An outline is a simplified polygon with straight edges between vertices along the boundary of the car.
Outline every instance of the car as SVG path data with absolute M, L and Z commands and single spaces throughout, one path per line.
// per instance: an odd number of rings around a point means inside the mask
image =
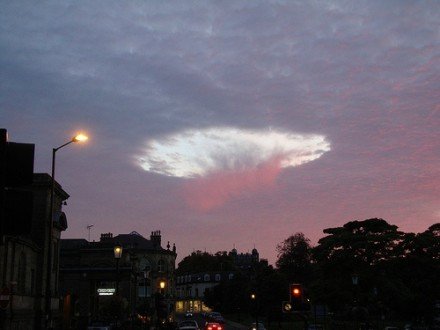
M 224 326 L 222 324 L 215 322 L 207 322 L 205 325 L 204 330 L 224 330 Z
M 198 323 L 194 320 L 186 320 L 178 323 L 177 328 L 179 330 L 199 330 L 199 328 Z
M 322 330 L 325 328 L 322 325 L 318 324 L 310 324 L 307 329 L 310 330 Z
M 112 328 L 108 323 L 99 321 L 94 321 L 96 322 L 92 322 L 87 328 L 87 330 L 111 330 Z
M 223 324 L 226 322 L 221 314 L 222 313 L 216 312 L 212 312 L 207 315 L 207 317 L 208 321 L 216 323 L 220 323 Z
M 191 311 L 187 311 L 185 314 L 185 317 L 188 318 L 192 318 L 193 317 L 193 313 Z
M 262 322 L 258 322 L 258 327 L 256 327 L 256 323 L 252 323 L 249 328 L 249 330 L 266 330 L 266 329 L 263 323 Z
M 214 317 L 213 315 L 212 320 L 217 323 L 223 324 L 225 323 L 225 319 L 222 317 L 224 316 L 218 315 L 215 316 Z

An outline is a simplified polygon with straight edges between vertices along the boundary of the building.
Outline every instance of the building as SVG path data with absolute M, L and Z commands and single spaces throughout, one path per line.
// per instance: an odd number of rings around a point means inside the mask
M 99 242 L 90 242 L 84 239 L 61 239 L 60 266 L 60 286 L 63 299 L 63 328 L 76 327 L 82 328 L 94 321 L 105 321 L 111 323 L 132 323 L 154 322 L 160 318 L 171 316 L 174 309 L 175 284 L 174 279 L 176 252 L 175 244 L 171 249 L 169 241 L 165 249 L 161 245 L 161 231 L 152 231 L 149 240 L 136 232 L 114 236 L 112 233 L 102 234 Z M 116 247 L 122 247 L 122 252 L 120 258 L 115 258 Z M 118 307 L 113 310 L 115 303 Z
M 207 290 L 209 290 L 223 281 L 230 280 L 234 278 L 235 271 L 208 271 L 204 272 L 183 274 L 176 277 L 176 313 L 182 313 L 187 311 L 196 312 L 208 312 L 211 310 L 203 303 L 204 296 Z
M 0 289 L 0 329 L 46 329 L 46 318 L 49 313 L 55 321 L 59 318 L 58 269 L 58 255 L 61 232 L 67 229 L 67 220 L 65 215 L 62 211 L 62 204 L 69 196 L 58 183 L 54 182 L 54 208 L 53 217 L 51 221 L 50 203 L 52 179 L 48 174 L 38 173 L 33 173 L 34 151 L 34 144 L 10 143 L 7 139 L 6 130 L 0 129 L 0 180 L 1 184 L 0 191 Z M 50 290 L 47 289 L 48 270 L 51 272 L 50 281 Z M 52 249 L 50 260 L 48 251 L 49 245 Z M 47 292 L 50 292 L 50 298 L 46 299 Z M 51 222 L 53 226 L 53 231 L 49 230 Z M 50 312 L 46 307 L 51 307 Z
M 176 279 L 176 312 L 180 313 L 188 311 L 199 312 L 209 312 L 210 310 L 204 303 L 205 293 L 221 282 L 232 280 L 238 272 L 250 275 L 253 271 L 256 265 L 261 264 L 267 265 L 267 260 L 263 259 L 260 260 L 258 251 L 254 248 L 251 253 L 239 253 L 235 248 L 226 255 L 232 260 L 233 266 L 233 270 L 223 270 L 220 264 L 219 269 L 215 270 L 197 271 L 192 272 L 177 270 Z
M 249 269 L 251 268 L 260 261 L 258 250 L 254 248 L 251 253 L 238 253 L 236 249 L 234 247 L 229 254 L 232 258 L 235 266 L 240 269 L 243 270 Z

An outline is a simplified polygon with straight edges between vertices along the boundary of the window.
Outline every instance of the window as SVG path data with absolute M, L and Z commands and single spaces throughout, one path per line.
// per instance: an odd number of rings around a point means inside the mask
M 146 273 L 147 277 L 151 271 L 151 265 L 148 259 L 142 259 L 139 266 L 140 271 Z M 144 275 L 145 277 L 145 274 Z
M 215 281 L 220 281 L 221 279 L 221 278 L 220 274 L 216 274 L 215 277 Z
M 159 259 L 158 266 L 158 272 L 164 272 L 165 270 L 165 262 L 161 259 L 160 261 Z
M 142 279 L 138 281 L 138 297 L 151 297 L 151 289 L 149 281 L 151 281 L 146 279 Z
M 230 273 L 229 276 L 229 280 L 232 280 L 234 278 L 234 274 L 232 273 Z
M 206 282 L 210 281 L 210 277 L 209 274 L 205 274 L 204 277 L 204 281 Z

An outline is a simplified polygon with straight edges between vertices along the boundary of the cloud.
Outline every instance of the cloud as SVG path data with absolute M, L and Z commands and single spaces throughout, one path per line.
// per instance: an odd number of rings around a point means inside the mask
M 240 196 L 246 193 L 254 193 L 263 190 L 269 190 L 273 188 L 277 177 L 281 170 L 281 158 L 275 157 L 256 167 L 244 169 L 236 171 L 222 171 L 210 174 L 205 177 L 193 179 L 185 182 L 183 188 L 182 195 L 187 204 L 194 209 L 201 211 L 209 211 L 222 205 L 229 200 Z
M 438 6 L 435 1 L 337 1 L 192 2 L 145 2 L 89 1 L 36 3 L 24 0 L 3 3 L 0 13 L 0 120 L 14 141 L 35 143 L 37 148 L 35 166 L 38 171 L 48 172 L 51 148 L 78 128 L 86 128 L 92 136 L 87 148 L 72 148 L 61 154 L 58 178 L 70 195 L 69 215 L 75 219 L 66 236 L 81 237 L 88 219 L 106 229 L 112 221 L 117 231 L 120 222 L 109 202 L 128 197 L 133 205 L 124 211 L 125 225 L 138 223 L 137 231 L 147 224 L 177 236 L 181 256 L 203 242 L 200 225 L 203 220 L 203 232 L 216 230 L 220 222 L 225 235 L 220 244 L 232 244 L 231 236 L 244 234 L 236 230 L 236 222 L 272 225 L 277 220 L 278 235 L 266 240 L 262 255 L 269 253 L 298 220 L 298 231 L 308 227 L 316 239 L 324 227 L 333 227 L 353 218 L 377 216 L 406 225 L 412 222 L 423 230 L 438 219 L 431 205 L 438 205 L 439 187 L 439 61 Z M 283 170 L 322 155 L 329 140 L 333 151 L 319 160 L 289 171 Z M 272 127 L 290 143 L 274 142 L 269 129 L 248 130 Z M 184 239 L 180 229 L 176 231 L 176 218 L 188 229 Z M 324 141 L 297 132 L 322 133 Z M 144 175 L 141 165 L 157 175 Z M 139 152 L 140 141 L 149 141 Z M 222 134 L 206 127 L 222 128 Z M 295 150 L 292 140 L 303 146 Z M 75 202 L 76 196 L 91 197 Z M 202 215 L 198 210 L 216 210 Z M 183 200 L 193 208 L 184 209 Z M 191 242 L 184 247 L 179 240 Z M 83 180 L 86 172 L 92 179 Z M 192 139 L 193 145 L 183 143 Z
M 191 207 L 206 211 L 224 204 L 228 200 L 247 192 L 253 192 L 273 186 L 277 176 L 283 168 L 294 167 L 317 159 L 330 149 L 330 145 L 322 135 L 304 135 L 272 130 L 250 130 L 227 127 L 216 127 L 199 130 L 188 130 L 156 140 L 149 140 L 144 155 L 138 157 L 139 164 L 144 170 L 172 177 L 189 178 L 184 185 L 184 198 Z
M 315 160 L 330 149 L 330 145 L 324 136 L 311 134 L 305 135 L 272 130 L 254 130 L 225 127 L 215 127 L 199 130 L 191 129 L 159 139 L 153 139 L 148 142 L 144 155 L 138 157 L 139 163 L 144 170 L 170 176 L 188 178 L 202 177 L 219 172 L 228 172 L 241 171 L 249 169 L 255 169 L 276 159 L 280 168 L 293 167 Z

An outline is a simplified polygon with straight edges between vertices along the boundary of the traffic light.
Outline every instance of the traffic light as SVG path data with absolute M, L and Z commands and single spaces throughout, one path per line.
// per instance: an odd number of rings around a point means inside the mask
M 305 295 L 304 290 L 301 284 L 291 284 L 290 287 L 290 300 L 291 310 L 295 312 L 298 311 L 302 312 L 307 311 L 309 311 L 311 307 L 309 302 L 308 299 L 306 299 Z
M 292 307 L 293 310 L 300 310 L 302 307 L 304 298 L 303 295 L 303 289 L 301 284 L 291 284 L 290 287 L 290 300 Z

